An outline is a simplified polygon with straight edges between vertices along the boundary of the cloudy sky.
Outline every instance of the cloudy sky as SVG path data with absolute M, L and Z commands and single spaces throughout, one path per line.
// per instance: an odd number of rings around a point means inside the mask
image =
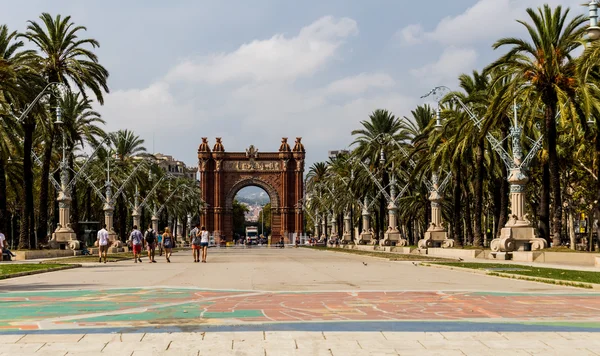
M 261 151 L 277 150 L 281 137 L 303 137 L 309 163 L 327 159 L 327 151 L 345 148 L 353 141 L 349 133 L 376 108 L 387 108 L 398 116 L 409 115 L 411 109 L 424 101 L 419 97 L 438 84 L 455 87 L 458 74 L 481 68 L 501 54 L 491 49 L 491 44 L 500 37 L 526 35 L 515 19 L 527 19 L 525 9 L 546 3 L 570 6 L 575 14 L 586 13 L 581 0 L 429 0 L 263 0 L 179 1 L 135 0 L 122 1 L 0 0 L 0 22 L 9 25 L 11 29 L 24 31 L 27 20 L 35 20 L 43 12 L 72 16 L 73 21 L 88 28 L 87 35 L 98 40 L 102 46 L 97 50 L 101 63 L 110 71 L 109 90 L 104 107 L 98 107 L 111 131 L 123 128 L 131 129 L 145 139 L 148 150 L 172 155 L 190 165 L 196 165 L 196 152 L 202 137 L 207 136 L 212 146 L 215 137 L 222 137 L 226 151 L 242 151 L 252 143 Z

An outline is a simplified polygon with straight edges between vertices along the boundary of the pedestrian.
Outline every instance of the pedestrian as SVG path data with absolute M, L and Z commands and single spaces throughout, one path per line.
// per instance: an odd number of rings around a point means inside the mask
M 100 229 L 97 234 L 97 239 L 99 251 L 99 263 L 101 263 L 102 262 L 102 258 L 104 258 L 104 263 L 108 262 L 107 261 L 107 253 L 109 245 L 109 235 L 107 230 L 106 229 L 106 224 L 102 224 L 102 229 Z
M 163 251 L 162 236 L 162 232 L 159 232 L 157 235 L 157 245 L 159 249 L 159 256 L 162 256 Z
M 153 230 L 151 225 L 149 225 L 144 235 L 144 239 L 146 243 L 149 261 L 152 263 L 156 263 L 155 259 L 156 237 L 156 232 Z
M 8 261 L 12 260 L 11 257 L 15 257 L 15 256 L 8 248 L 8 243 L 5 236 L 1 231 L 0 234 L 0 252 L 2 252 L 0 255 L 0 261 L 2 261 L 5 254 L 8 256 Z
M 209 242 L 209 234 L 206 230 L 204 226 L 201 227 L 200 238 L 200 245 L 202 252 L 202 262 L 206 264 L 208 246 Z
M 166 261 L 170 264 L 170 258 L 174 244 L 174 239 L 169 227 L 166 227 L 164 231 L 162 241 L 163 239 L 163 246 L 165 250 Z
M 140 256 L 144 242 L 144 239 L 142 234 L 138 229 L 137 225 L 133 225 L 133 230 L 130 235 L 130 240 L 132 247 L 134 258 L 136 264 L 139 260 L 140 264 L 142 261 Z
M 295 247 L 298 248 L 300 243 L 300 238 L 298 235 L 295 240 Z
M 201 231 L 198 229 L 199 225 L 198 223 L 190 233 L 191 238 L 193 255 L 195 263 L 200 262 L 201 239 Z

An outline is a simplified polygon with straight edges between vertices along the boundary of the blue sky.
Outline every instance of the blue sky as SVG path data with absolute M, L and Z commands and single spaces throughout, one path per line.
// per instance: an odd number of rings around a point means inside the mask
M 283 135 L 292 142 L 296 136 L 302 136 L 307 152 L 307 164 L 327 158 L 327 151 L 347 147 L 352 141 L 350 134 L 375 109 L 386 108 L 398 116 L 408 116 L 413 108 L 424 101 L 419 97 L 437 85 L 455 87 L 458 74 L 481 68 L 501 54 L 491 49 L 491 44 L 500 37 L 526 35 L 515 19 L 527 19 L 525 9 L 546 3 L 570 6 L 573 14 L 586 13 L 581 0 L 433 0 L 429 1 L 375 0 L 290 1 L 286 0 L 222 1 L 10 1 L 0 0 L 0 22 L 15 30 L 25 30 L 27 20 L 35 20 L 43 12 L 72 16 L 73 21 L 88 28 L 87 35 L 98 40 L 102 46 L 97 50 L 101 63 L 110 71 L 109 85 L 112 92 L 106 96 L 104 107 L 98 107 L 110 131 L 122 128 L 131 129 L 145 139 L 148 150 L 172 155 L 190 165 L 196 165 L 196 150 L 203 136 L 213 145 L 215 137 L 222 137 L 226 151 L 242 151 L 253 143 L 261 152 L 276 150 Z

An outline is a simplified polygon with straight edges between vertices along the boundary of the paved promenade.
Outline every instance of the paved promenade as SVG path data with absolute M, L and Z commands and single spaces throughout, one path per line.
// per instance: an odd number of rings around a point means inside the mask
M 127 261 L 105 264 L 90 264 L 81 268 L 0 281 L 0 355 L 92 355 L 99 354 L 122 355 L 153 354 L 204 355 L 469 355 L 523 355 L 541 353 L 553 355 L 600 355 L 600 293 L 578 288 L 564 287 L 419 266 L 409 262 L 396 262 L 348 254 L 289 248 L 281 249 L 210 249 L 208 264 L 192 263 L 191 251 L 176 253 L 169 265 L 160 258 L 156 264 Z

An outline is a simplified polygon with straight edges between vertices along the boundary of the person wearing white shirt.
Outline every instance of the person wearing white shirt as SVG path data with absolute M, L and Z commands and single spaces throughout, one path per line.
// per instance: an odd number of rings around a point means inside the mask
M 202 226 L 200 236 L 200 245 L 202 252 L 202 262 L 206 264 L 207 253 L 209 241 L 209 234 L 207 230 L 206 230 L 204 226 Z
M 97 234 L 97 238 L 99 250 L 99 263 L 103 262 L 102 261 L 103 256 L 104 258 L 104 263 L 108 262 L 107 261 L 107 253 L 109 245 L 109 235 L 107 230 L 106 229 L 106 224 L 104 224 L 101 230 L 99 230 Z
M 2 256 L 6 253 L 10 256 L 15 257 L 15 256 L 8 248 L 8 244 L 6 240 L 5 236 L 1 231 L 0 233 L 0 252 L 2 252 L 0 255 L 0 261 L 2 260 Z

